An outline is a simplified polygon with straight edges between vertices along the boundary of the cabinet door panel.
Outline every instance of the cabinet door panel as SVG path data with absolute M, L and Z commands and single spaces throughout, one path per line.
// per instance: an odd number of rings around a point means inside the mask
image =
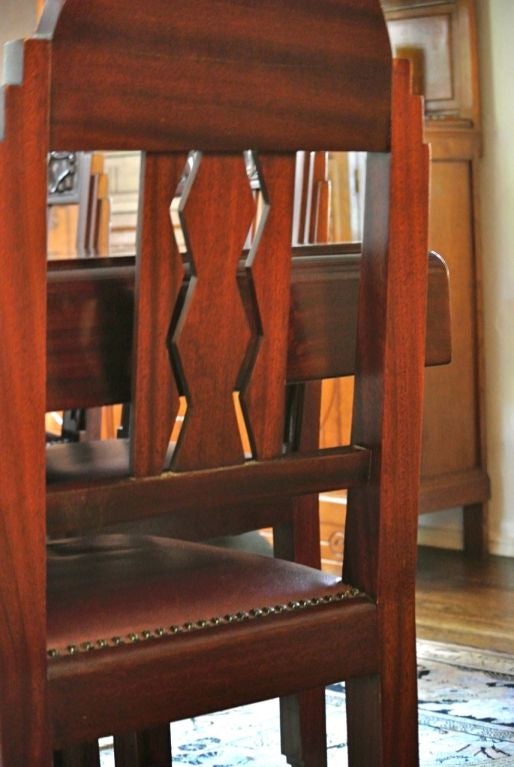
M 462 471 L 479 465 L 480 459 L 478 419 L 476 314 L 474 260 L 473 210 L 471 184 L 471 161 L 450 161 L 432 162 L 430 247 L 443 255 L 450 269 L 450 290 L 452 333 L 452 361 L 450 365 L 426 370 L 424 439 L 423 450 L 423 476 Z

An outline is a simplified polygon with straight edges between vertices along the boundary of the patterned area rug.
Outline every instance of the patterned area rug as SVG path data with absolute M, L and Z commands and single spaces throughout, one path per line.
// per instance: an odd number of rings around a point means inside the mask
M 418 656 L 420 744 L 420 767 L 478 767 L 495 762 L 494 767 L 514 767 L 514 656 L 425 641 L 418 641 Z M 274 700 L 172 724 L 173 767 L 285 767 L 286 761 L 280 754 L 278 719 L 278 702 Z M 329 746 L 329 767 L 343 767 L 347 764 L 345 740 L 344 685 L 334 685 L 327 690 L 327 723 Z M 102 750 L 102 767 L 112 767 L 112 749 L 107 739 Z

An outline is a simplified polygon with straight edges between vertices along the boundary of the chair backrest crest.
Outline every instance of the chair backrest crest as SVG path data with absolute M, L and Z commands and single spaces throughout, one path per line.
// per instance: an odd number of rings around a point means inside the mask
M 391 56 L 387 32 L 378 0 L 313 0 L 253 3 L 246 0 L 217 0 L 214 15 L 211 0 L 175 0 L 171 14 L 168 0 L 153 0 L 136 4 L 115 0 L 49 0 L 38 34 L 52 40 L 51 127 L 51 148 L 185 150 L 195 147 L 207 150 L 265 149 L 275 151 L 298 149 L 353 149 L 386 150 L 389 144 Z M 252 117 L 258 111 L 258 124 Z

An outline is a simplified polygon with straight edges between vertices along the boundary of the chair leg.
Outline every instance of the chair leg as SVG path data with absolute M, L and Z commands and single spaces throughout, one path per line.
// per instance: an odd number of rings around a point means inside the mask
M 401 653 L 397 653 L 395 658 L 386 658 L 387 666 L 382 670 L 382 674 L 349 679 L 346 683 L 346 694 L 348 763 L 350 767 L 419 767 L 418 746 L 417 697 L 417 682 L 415 665 L 405 655 L 403 664 Z
M 323 687 L 302 692 L 294 696 L 283 697 L 280 701 L 281 743 L 283 753 L 291 767 L 326 767 L 326 746 L 325 691 Z M 274 543 L 275 555 L 287 559 L 315 567 L 319 566 L 320 551 L 319 540 L 319 522 L 317 497 L 306 496 L 293 502 L 295 511 L 291 523 L 274 528 Z
M 381 753 L 382 723 L 380 713 L 380 678 L 375 676 L 353 678 L 346 681 L 347 744 L 348 750 L 348 767 L 381 767 L 385 762 L 381 761 Z
M 100 767 L 100 755 L 98 741 L 93 742 L 85 743 L 68 747 L 54 754 L 54 767 Z
M 170 731 L 169 725 L 163 725 L 158 727 L 149 729 L 138 733 L 131 733 L 114 737 L 114 751 L 116 767 L 171 767 L 172 761 Z
M 325 694 L 324 688 L 316 688 L 301 693 L 297 695 L 280 698 L 281 747 L 283 753 L 291 767 L 326 767 L 327 761 L 326 747 Z
M 281 741 L 283 753 L 291 767 L 326 767 L 327 759 L 326 744 L 325 691 L 322 687 L 298 693 L 298 695 L 286 697 L 280 700 Z M 274 546 L 275 556 L 315 567 L 320 567 L 319 517 L 318 496 L 304 496 L 293 501 L 293 512 L 291 522 L 274 528 Z

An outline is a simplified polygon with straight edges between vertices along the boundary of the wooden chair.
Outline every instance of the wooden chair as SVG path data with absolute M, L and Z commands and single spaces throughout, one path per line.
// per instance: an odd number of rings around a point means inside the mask
M 280 699 L 280 707 L 282 751 L 291 765 L 323 766 L 326 760 L 325 690 L 320 688 Z M 327 177 L 326 152 L 298 152 L 296 158 L 294 209 L 298 208 L 296 236 L 293 212 L 293 241 L 301 239 L 306 242 L 327 242 L 330 191 Z M 280 498 L 276 501 L 289 508 L 289 518 L 282 511 L 280 523 L 273 528 L 273 548 L 276 556 L 320 569 L 319 505 L 317 495 L 286 499 Z M 295 408 L 301 421 L 297 429 L 299 443 L 295 449 L 306 451 L 318 448 L 321 381 L 289 384 L 287 394 L 290 409 Z M 247 509 L 242 509 L 234 523 L 234 529 L 227 525 L 227 520 L 222 520 L 221 537 L 216 537 L 216 520 L 210 525 L 208 542 L 268 554 L 268 545 L 256 531 L 246 530 Z M 191 524 L 184 529 L 172 515 L 107 527 L 106 532 L 155 535 L 180 538 L 192 536 Z M 147 732 L 115 737 L 115 752 L 122 765 L 131 757 L 134 762 L 146 750 Z M 63 436 L 65 442 L 99 438 L 79 431 L 87 413 L 99 413 L 100 408 L 91 410 L 77 409 L 64 411 Z M 47 454 L 47 476 L 59 483 L 63 459 L 68 460 L 69 451 L 50 447 Z M 258 172 L 251 158 L 246 157 L 248 175 L 254 194 L 257 210 L 262 210 L 263 201 Z M 152 744 L 159 743 L 162 754 L 169 753 L 169 727 L 165 725 L 158 731 L 152 731 Z M 96 751 L 89 744 L 71 752 L 73 762 L 79 759 L 89 760 Z M 123 428 L 120 437 L 129 437 L 130 404 L 123 405 Z M 104 463 L 116 470 L 119 460 L 116 450 L 120 445 L 111 445 L 111 456 L 105 454 Z M 192 535 L 203 542 L 207 534 L 201 525 Z M 70 759 L 70 750 L 61 755 L 61 760 Z M 253 231 L 246 245 L 250 244 L 257 231 Z
M 321 688 L 280 699 L 282 750 L 291 764 L 321 766 L 326 763 L 325 688 Z M 330 184 L 327 178 L 327 152 L 301 152 L 296 155 L 293 225 L 293 242 L 328 242 Z M 288 520 L 283 518 L 273 531 L 274 552 L 276 556 L 320 569 L 319 505 L 317 495 L 290 499 L 290 515 Z M 318 445 L 321 381 L 289 385 L 287 395 L 291 407 L 302 408 L 301 448 L 314 450 Z M 62 438 L 56 441 L 65 442 L 100 438 L 99 429 L 91 430 L 91 421 L 99 427 L 97 416 L 102 412 L 101 408 L 65 410 L 63 416 Z M 109 527 L 106 532 L 147 534 L 180 537 L 190 534 L 190 526 L 183 532 L 174 518 L 167 516 Z M 223 536 L 217 538 L 215 529 L 211 528 L 208 542 L 265 553 L 268 545 L 257 532 L 243 530 L 240 519 L 236 520 L 235 535 L 231 535 L 231 530 L 223 520 Z M 145 749 L 146 733 L 114 738 L 116 754 L 139 753 Z M 259 176 L 250 152 L 246 154 L 247 170 L 258 210 L 262 208 L 262 191 L 259 187 Z M 47 464 L 50 476 L 58 477 L 60 454 L 49 448 Z M 129 437 L 130 403 L 124 403 L 122 411 L 121 437 Z M 154 744 L 159 739 L 162 753 L 169 751 L 169 728 L 165 725 L 159 735 L 153 733 Z M 204 537 L 201 527 L 196 536 L 202 541 Z M 247 247 L 257 232 L 253 231 Z M 89 758 L 90 748 L 89 744 L 85 753 Z M 78 758 L 74 749 L 74 758 Z
M 170 720 L 259 699 L 313 689 L 343 678 L 348 679 L 348 731 L 350 764 L 410 767 L 418 762 L 413 598 L 426 292 L 427 153 L 421 142 L 421 104 L 409 94 L 408 70 L 391 63 L 386 29 L 377 1 L 241 3 L 196 1 L 170 5 L 157 0 L 130 8 L 120 0 L 49 2 L 38 37 L 11 48 L 8 86 L 0 103 L 0 221 L 0 256 L 4 274 L 0 295 L 5 370 L 0 391 L 2 480 L 1 484 L 0 597 L 6 627 L 0 645 L 3 694 L 0 704 L 1 759 L 6 767 L 50 764 L 51 752 L 107 734 L 146 730 L 148 747 L 139 764 L 157 763 L 152 742 L 153 729 Z M 89 464 L 95 450 L 77 443 L 84 477 L 54 488 L 45 505 L 45 451 L 44 444 L 46 316 L 45 161 L 49 147 L 145 149 L 145 187 L 137 268 L 132 388 L 131 476 L 108 476 L 100 464 L 97 476 Z M 294 151 L 369 149 L 368 215 L 362 260 L 353 445 L 310 453 L 296 452 L 298 416 L 287 424 L 285 403 Z M 244 505 L 275 522 L 282 506 L 269 508 L 269 498 L 300 496 L 343 486 L 350 487 L 344 581 L 292 562 L 249 555 L 186 542 L 97 536 L 60 542 L 45 552 L 46 523 L 57 515 L 106 523 L 177 509 L 182 514 L 220 515 Z M 258 165 L 269 198 L 265 224 L 246 266 L 246 313 L 234 278 L 252 220 L 252 198 L 241 153 L 249 147 L 259 150 Z M 193 276 L 184 292 L 184 268 L 171 233 L 169 210 L 190 146 L 200 147 L 182 205 Z M 164 466 L 179 391 L 188 397 L 190 408 L 169 468 Z M 233 408 L 233 391 L 239 390 L 253 454 L 249 462 L 244 457 Z

